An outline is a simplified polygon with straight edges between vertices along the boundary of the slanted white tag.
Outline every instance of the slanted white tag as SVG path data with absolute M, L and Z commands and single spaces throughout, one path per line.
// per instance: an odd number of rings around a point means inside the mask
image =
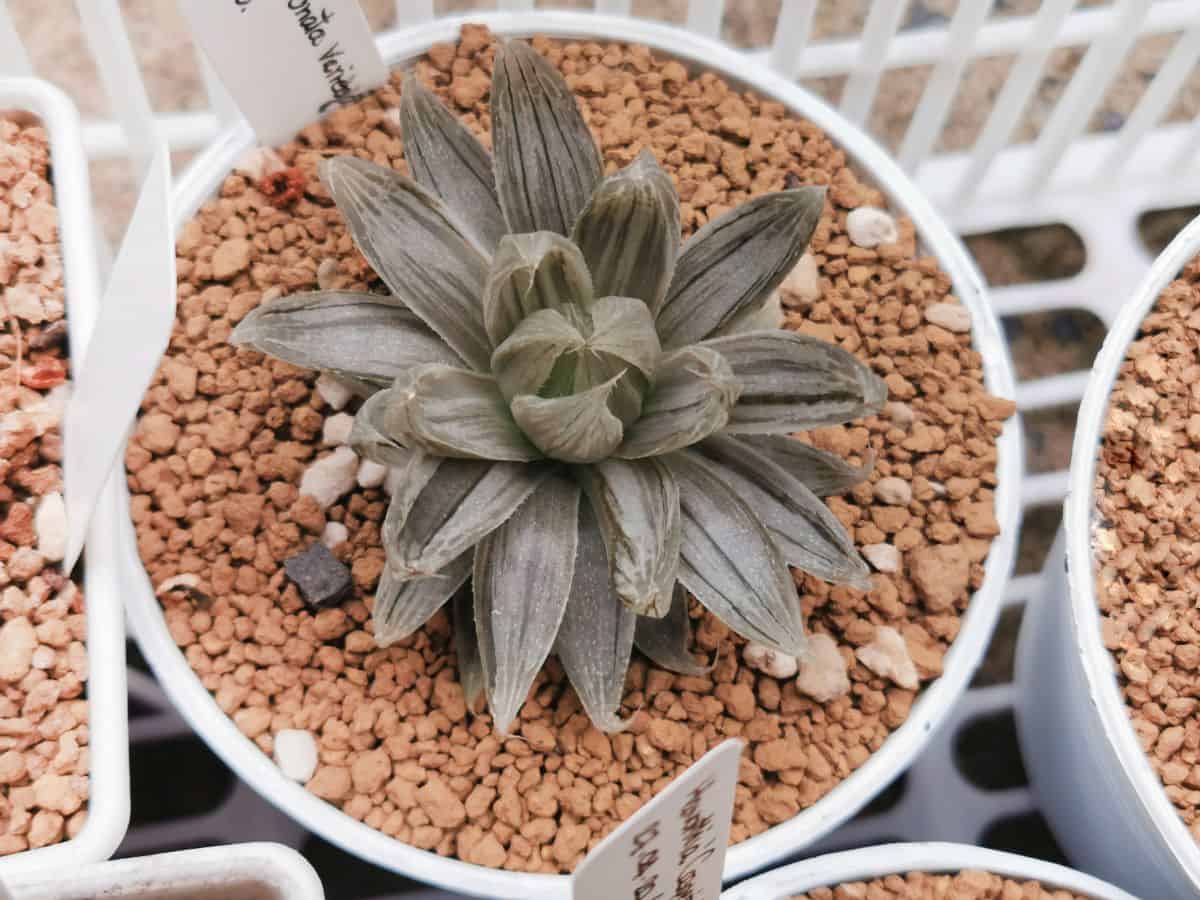
M 386 82 L 388 72 L 357 0 L 180 0 L 195 35 L 214 70 L 262 143 L 277 144 L 292 138 L 296 132 L 338 106 L 351 102 Z
M 586 857 L 572 878 L 572 900 L 715 900 L 719 897 L 743 741 L 730 739 L 706 754 L 642 809 L 613 832 Z

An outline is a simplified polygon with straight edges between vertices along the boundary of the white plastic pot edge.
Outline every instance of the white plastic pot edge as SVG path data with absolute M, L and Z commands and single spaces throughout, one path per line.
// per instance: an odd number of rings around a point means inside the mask
M 73 871 L 68 882 L 60 873 L 46 873 L 13 879 L 6 884 L 17 900 L 134 900 L 145 897 L 155 900 L 222 900 L 230 890 L 254 888 L 256 900 L 324 900 L 323 888 L 314 869 L 298 852 L 280 844 L 261 842 L 195 849 L 86 865 Z
M 872 140 L 806 91 L 722 45 L 675 28 L 630 19 L 586 13 L 540 12 L 477 14 L 442 20 L 380 37 L 383 56 L 393 65 L 417 58 L 434 43 L 454 40 L 464 22 L 482 23 L 505 36 L 541 35 L 641 43 L 777 100 L 819 125 L 873 177 L 892 203 L 912 219 L 924 244 L 949 274 L 957 294 L 971 313 L 975 346 L 982 356 L 988 390 L 1002 397 L 1014 398 L 1015 385 L 1006 345 L 985 295 L 983 280 L 963 247 L 904 173 Z M 381 866 L 445 888 L 482 896 L 506 898 L 566 898 L 570 889 L 565 877 L 505 872 L 443 858 L 403 844 L 352 819 L 282 776 L 277 767 L 227 717 L 200 683 L 171 639 L 138 554 L 131 521 L 123 512 L 117 523 L 130 617 L 138 642 L 168 695 L 196 731 L 250 785 L 306 827 L 352 853 Z M 1019 422 L 1015 417 L 1006 424 L 998 445 L 996 515 L 1001 529 L 986 563 L 984 584 L 971 600 L 958 637 L 946 657 L 944 674 L 920 695 L 907 720 L 864 765 L 810 809 L 729 850 L 725 878 L 743 878 L 813 843 L 853 815 L 910 764 L 967 686 L 989 642 L 1013 560 L 1020 509 L 1020 481 L 1023 465 Z M 176 227 L 181 227 L 215 191 L 241 154 L 254 143 L 244 122 L 230 129 L 199 155 L 177 184 L 174 198 Z
M 74 839 L 0 859 L 0 878 L 108 858 L 120 843 L 129 822 L 129 792 L 124 624 L 110 524 L 119 507 L 115 476 L 107 487 L 88 535 L 84 589 L 87 625 L 89 728 L 89 797 L 86 824 Z M 97 315 L 100 296 L 87 164 L 77 111 L 63 92 L 45 82 L 30 78 L 0 79 L 0 110 L 25 110 L 38 115 L 47 131 L 63 261 L 67 325 L 74 368 L 82 358 Z M 76 452 L 68 445 L 63 452 Z
M 1200 846 L 1185 826 L 1137 739 L 1114 672 L 1112 656 L 1102 643 L 1099 607 L 1095 591 L 1092 541 L 1095 506 L 1093 499 L 1097 454 L 1101 444 L 1110 394 L 1129 347 L 1162 291 L 1200 251 L 1200 218 L 1190 223 L 1155 260 L 1133 297 L 1128 301 L 1107 336 L 1093 366 L 1092 374 L 1080 407 L 1073 445 L 1068 496 L 1063 510 L 1070 600 L 1070 650 L 1079 656 L 1088 690 L 1086 701 L 1100 723 L 1103 735 L 1132 785 L 1146 818 L 1151 822 L 1195 891 L 1200 895 Z
M 793 864 L 738 884 L 722 894 L 721 900 L 785 900 L 792 895 L 822 887 L 833 887 L 847 882 L 866 881 L 909 872 L 954 873 L 968 869 L 982 870 L 998 876 L 1026 881 L 1035 880 L 1050 889 L 1066 890 L 1093 900 L 1137 900 L 1133 896 L 1118 888 L 1094 877 L 1063 866 L 1019 855 L 961 844 L 933 842 L 929 843 L 897 843 L 835 853 Z

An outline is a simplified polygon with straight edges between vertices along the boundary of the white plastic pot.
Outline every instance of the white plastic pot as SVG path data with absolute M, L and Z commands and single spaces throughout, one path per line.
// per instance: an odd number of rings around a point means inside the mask
M 110 523 L 121 503 L 115 476 L 109 483 L 88 536 L 84 583 L 87 625 L 90 781 L 86 824 L 74 839 L 0 859 L 0 879 L 25 871 L 60 871 L 63 865 L 107 859 L 120 843 L 128 824 L 129 802 L 124 626 Z M 35 78 L 0 79 L 0 114 L 22 111 L 38 115 L 48 134 L 51 159 L 51 172 L 63 260 L 66 315 L 73 370 L 83 357 L 98 312 L 99 288 L 87 164 L 77 112 L 68 98 L 56 88 Z M 63 446 L 66 454 L 87 452 L 85 447 Z
M 1136 738 L 1115 674 L 1113 657 L 1102 643 L 1091 550 L 1096 462 L 1112 388 L 1129 346 L 1163 289 L 1200 250 L 1200 222 L 1193 221 L 1158 257 L 1133 297 L 1125 305 L 1097 357 L 1079 412 L 1073 446 L 1068 497 L 1064 506 L 1064 524 L 1044 570 L 1042 594 L 1027 610 L 1020 637 L 1016 674 L 1018 687 L 1017 720 L 1021 744 L 1033 787 L 1060 844 L 1077 864 L 1150 899 L 1168 900 L 1200 897 L 1200 846 L 1186 828 Z
M 831 854 L 787 866 L 741 883 L 723 893 L 720 900 L 783 900 L 810 890 L 858 881 L 869 881 L 895 874 L 902 875 L 909 872 L 953 873 L 972 868 L 1019 881 L 1037 880 L 1047 889 L 1066 890 L 1090 900 L 1137 900 L 1128 893 L 1089 875 L 1062 866 L 1023 856 L 954 843 L 897 843 Z
M 15 900 L 323 900 L 324 894 L 320 881 L 311 866 L 299 853 L 282 845 L 270 843 L 250 843 L 175 852 L 88 865 L 72 870 L 68 879 L 60 872 L 15 878 L 5 883 Z
M 482 22 L 501 35 L 616 40 L 641 43 L 702 70 L 719 73 L 732 83 L 785 103 L 791 110 L 815 122 L 870 175 L 898 209 L 913 219 L 926 248 L 953 279 L 955 293 L 971 312 L 975 345 L 983 356 L 987 386 L 995 395 L 1013 397 L 1014 383 L 1007 349 L 985 297 L 982 279 L 960 243 L 899 168 L 874 142 L 809 93 L 722 45 L 681 30 L 647 22 L 582 13 L 538 12 L 479 14 L 436 22 L 384 36 L 379 41 L 385 59 L 396 65 L 416 59 L 435 42 L 454 41 L 463 22 Z M 468 894 L 502 898 L 566 898 L 569 888 L 564 876 L 520 874 L 483 868 L 418 850 L 354 820 L 282 776 L 275 764 L 244 736 L 203 687 L 169 635 L 160 608 L 138 556 L 132 523 L 125 514 L 119 524 L 123 568 L 128 574 L 125 593 L 133 627 L 143 652 L 179 711 L 223 759 L 255 789 L 314 832 L 362 858 L 405 875 Z M 944 675 L 921 693 L 908 719 L 863 766 L 810 809 L 729 851 L 725 876 L 741 878 L 815 842 L 857 812 L 911 763 L 968 683 L 989 641 L 1013 558 L 1017 530 L 1022 463 L 1019 424 L 1008 422 L 999 444 L 996 514 L 1002 530 L 987 561 L 985 582 L 972 601 L 959 636 L 946 658 Z M 174 212 L 180 228 L 213 193 L 254 139 L 244 123 L 225 133 L 199 156 L 177 185 Z

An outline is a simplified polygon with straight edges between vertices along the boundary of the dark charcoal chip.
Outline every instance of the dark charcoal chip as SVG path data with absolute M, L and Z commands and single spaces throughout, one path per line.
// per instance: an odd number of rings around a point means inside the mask
M 314 606 L 330 606 L 338 603 L 349 595 L 352 585 L 350 569 L 337 559 L 323 543 L 317 541 L 301 553 L 285 561 L 284 566 L 286 574 L 296 585 L 307 602 Z

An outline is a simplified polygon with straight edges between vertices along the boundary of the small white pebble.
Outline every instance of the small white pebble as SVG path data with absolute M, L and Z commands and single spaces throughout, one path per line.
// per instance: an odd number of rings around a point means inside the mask
M 339 265 L 337 260 L 331 257 L 325 259 L 319 264 L 316 275 L 317 284 L 319 289 L 324 290 L 333 289 L 339 269 Z
M 193 573 L 183 573 L 169 578 L 160 583 L 155 590 L 156 595 L 161 596 L 179 588 L 196 588 L 199 584 L 199 577 Z
M 861 552 L 865 559 L 878 571 L 888 573 L 894 573 L 900 571 L 901 559 L 899 551 L 895 546 L 885 543 L 878 543 L 864 546 Z
M 322 536 L 322 541 L 328 548 L 333 549 L 348 539 L 349 535 L 347 527 L 340 522 L 330 521 L 326 523 Z
M 799 660 L 799 672 L 796 682 L 797 690 L 822 704 L 849 693 L 851 688 L 846 662 L 833 638 L 823 633 L 810 634 L 806 652 Z
M 787 679 L 796 675 L 798 666 L 796 658 L 782 653 L 765 645 L 751 641 L 746 644 L 743 650 L 743 659 L 750 668 L 776 679 Z
M 924 310 L 925 319 L 931 324 L 938 326 L 955 333 L 966 333 L 970 331 L 971 325 L 970 313 L 965 307 L 958 303 L 940 302 L 931 305 Z
M 37 537 L 37 548 L 47 561 L 56 562 L 64 560 L 67 538 L 66 512 L 63 496 L 56 492 L 47 495 L 40 501 L 34 514 L 34 527 Z
M 805 253 L 780 285 L 780 291 L 783 295 L 784 304 L 790 306 L 799 306 L 820 299 L 819 272 L 815 259 L 811 253 Z
M 326 418 L 323 423 L 322 444 L 326 446 L 337 446 L 347 444 L 354 422 L 354 417 L 347 413 L 340 412 Z
M 237 173 L 241 174 L 254 181 L 258 181 L 267 176 L 286 169 L 286 165 L 276 151 L 267 147 L 254 147 L 245 153 L 238 161 L 234 168 Z
M 313 736 L 308 730 L 288 729 L 281 731 L 274 735 L 274 759 L 285 777 L 300 783 L 306 783 L 312 778 L 318 763 L 318 748 Z
M 376 488 L 382 486 L 389 472 L 389 467 L 373 460 L 364 459 L 360 464 L 357 475 L 357 482 L 361 488 Z
M 357 454 L 347 446 L 342 445 L 336 448 L 331 454 L 311 463 L 302 476 L 299 490 L 300 494 L 312 496 L 323 510 L 333 505 L 344 495 L 354 488 L 359 461 Z
M 874 484 L 873 489 L 876 498 L 886 504 L 896 506 L 906 506 L 912 501 L 912 487 L 906 480 L 893 476 L 882 478 Z
M 341 410 L 349 401 L 353 395 L 352 391 L 342 382 L 327 373 L 322 373 L 317 379 L 315 387 L 318 393 L 327 404 L 334 410 Z
M 912 424 L 915 418 L 915 415 L 912 409 L 908 404 L 897 401 L 891 401 L 885 404 L 884 411 L 889 418 L 898 425 L 905 427 Z
M 55 663 L 56 657 L 54 649 L 48 646 L 40 645 L 34 652 L 31 660 L 31 664 L 34 669 L 45 670 L 51 669 Z
M 877 208 L 864 206 L 851 211 L 847 217 L 847 230 L 849 238 L 855 245 L 865 248 L 873 248 L 881 244 L 895 243 L 899 238 L 899 232 L 894 218 L 886 212 Z
M 902 636 L 897 630 L 889 626 L 878 626 L 873 641 L 855 651 L 860 662 L 876 675 L 889 679 L 902 688 L 915 691 L 920 685 L 919 675 Z
M 939 481 L 931 480 L 929 482 L 930 487 L 938 497 L 943 497 L 947 495 L 947 487 Z

